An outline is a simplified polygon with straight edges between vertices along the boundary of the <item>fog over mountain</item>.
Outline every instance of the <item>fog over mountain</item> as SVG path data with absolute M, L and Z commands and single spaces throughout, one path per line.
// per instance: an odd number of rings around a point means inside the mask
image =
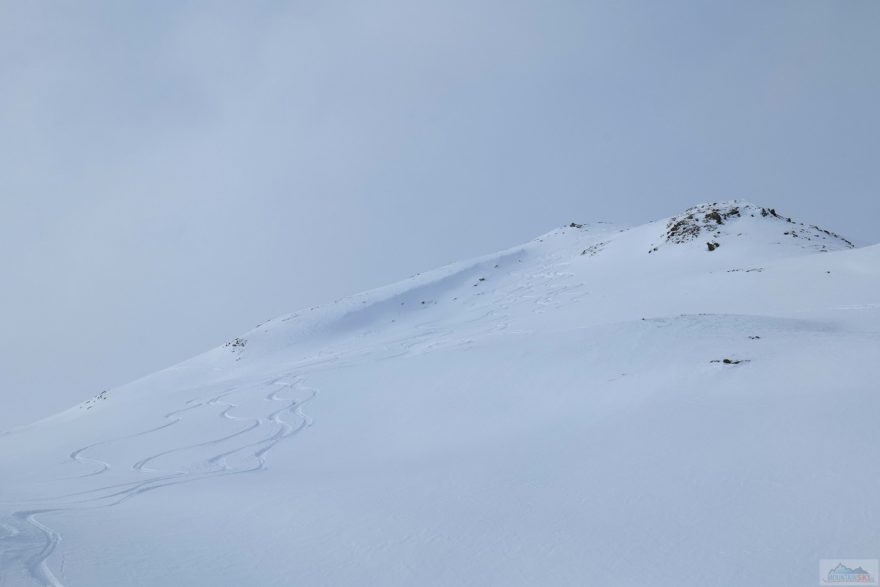
M 880 3 L 872 0 L 710 3 L 686 2 L 391 1 L 152 3 L 86 2 L 5 2 L 0 9 L 0 259 L 4 274 L 0 305 L 4 335 L 0 341 L 0 430 L 17 427 L 219 344 L 273 316 L 388 283 L 451 261 L 512 246 L 574 219 L 639 225 L 702 202 L 747 199 L 820 224 L 861 245 L 879 242 L 880 104 Z

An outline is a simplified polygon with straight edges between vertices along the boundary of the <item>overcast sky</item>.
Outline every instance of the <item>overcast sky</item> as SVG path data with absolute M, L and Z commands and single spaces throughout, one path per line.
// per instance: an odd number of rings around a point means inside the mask
M 50 414 L 92 395 L 209 349 L 275 315 L 390 282 L 448 262 L 512 246 L 571 220 L 641 223 L 704 201 L 742 197 L 842 233 L 862 244 L 880 241 L 880 0 L 706 1 L 438 0 L 186 2 L 0 1 L 0 320 L 0 429 Z

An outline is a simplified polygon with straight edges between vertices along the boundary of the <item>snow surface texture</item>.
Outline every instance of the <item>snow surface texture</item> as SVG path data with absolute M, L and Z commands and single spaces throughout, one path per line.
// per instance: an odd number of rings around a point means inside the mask
M 512 249 L 416 276 L 400 283 L 272 320 L 208 353 L 82 403 L 61 414 L 0 436 L 0 584 L 5 586 L 572 585 L 814 585 L 820 558 L 879 558 L 880 492 L 877 366 L 880 362 L 880 246 L 855 249 L 841 237 L 744 202 L 699 205 L 681 215 L 628 230 L 602 223 L 569 226 Z

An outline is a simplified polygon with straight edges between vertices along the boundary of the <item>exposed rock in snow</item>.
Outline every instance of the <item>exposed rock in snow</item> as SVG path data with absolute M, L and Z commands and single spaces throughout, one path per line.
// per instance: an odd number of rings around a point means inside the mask
M 821 251 L 838 250 L 842 248 L 853 248 L 853 244 L 839 235 L 814 225 L 807 225 L 779 215 L 775 209 L 760 207 L 745 201 L 732 200 L 725 202 L 707 203 L 692 207 L 681 214 L 670 218 L 667 222 L 663 243 L 682 244 L 701 238 L 708 239 L 707 250 L 711 252 L 729 240 L 742 238 L 775 240 L 779 242 L 793 238 L 803 239 L 796 244 L 803 248 Z M 750 221 L 758 218 L 759 222 Z M 651 252 L 658 250 L 654 247 Z

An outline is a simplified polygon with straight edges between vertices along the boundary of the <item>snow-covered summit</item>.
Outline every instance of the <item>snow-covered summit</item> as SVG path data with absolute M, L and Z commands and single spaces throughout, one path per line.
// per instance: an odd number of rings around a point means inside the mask
M 760 207 L 745 201 L 733 200 L 724 202 L 705 203 L 687 209 L 684 213 L 671 217 L 667 222 L 664 243 L 681 244 L 700 239 L 705 242 L 706 250 L 712 252 L 726 242 L 733 244 L 739 239 L 751 240 L 760 239 L 765 244 L 785 245 L 803 249 L 824 252 L 854 247 L 850 241 L 832 232 L 814 225 L 808 225 L 778 214 L 774 208 Z M 657 251 L 656 246 L 651 252 Z
M 659 282 L 653 286 L 663 290 L 669 277 L 688 278 L 708 272 L 755 270 L 774 260 L 820 252 L 825 253 L 853 248 L 852 243 L 830 231 L 779 215 L 776 210 L 737 200 L 696 205 L 678 215 L 630 228 L 606 222 L 570 223 L 516 247 L 419 274 L 395 284 L 303 310 L 262 323 L 253 330 L 228 342 L 219 352 L 240 359 L 305 343 L 359 334 L 395 333 L 426 317 L 455 324 L 461 316 L 476 308 L 484 308 L 487 322 L 515 303 L 521 304 L 527 299 L 514 295 L 528 287 L 535 295 L 559 300 L 565 297 L 564 291 L 580 292 L 571 299 L 581 300 L 585 289 L 623 291 L 608 299 L 610 306 L 600 315 L 617 315 L 619 299 L 645 292 L 636 284 L 645 278 Z
M 574 221 L 522 245 L 417 275 L 398 283 L 270 320 L 198 357 L 95 397 L 58 415 L 0 437 L 0 586 L 147 585 L 695 585 L 809 584 L 819 558 L 869 556 L 876 544 L 880 491 L 870 474 L 852 477 L 874 460 L 880 437 L 875 367 L 880 356 L 880 246 L 855 248 L 841 236 L 743 201 L 699 205 L 673 217 L 630 228 Z

